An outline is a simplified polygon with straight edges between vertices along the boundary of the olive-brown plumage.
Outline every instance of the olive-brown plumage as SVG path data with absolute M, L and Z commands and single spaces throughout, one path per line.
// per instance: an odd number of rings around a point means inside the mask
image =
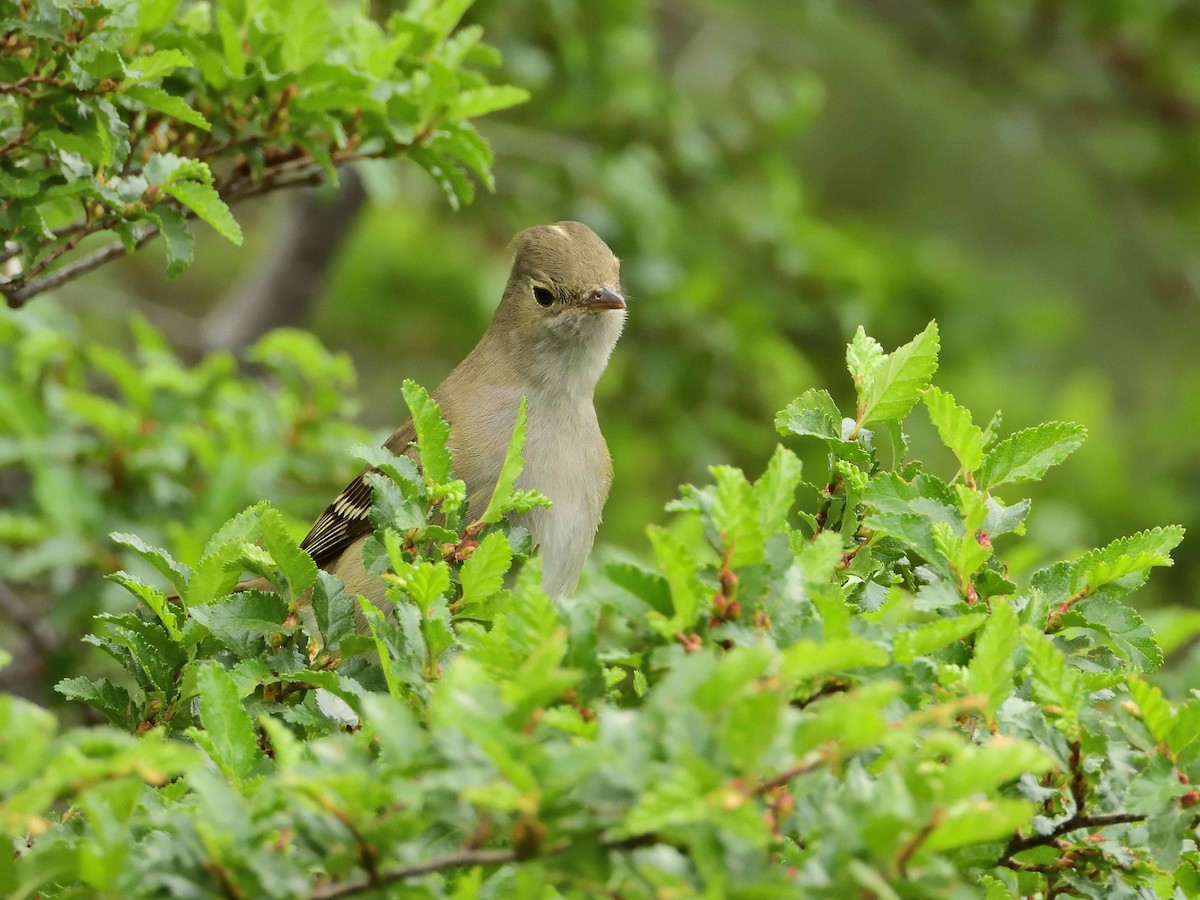
M 492 494 L 510 440 L 520 399 L 528 398 L 525 467 L 517 486 L 543 492 L 554 504 L 517 517 L 540 547 L 545 589 L 554 596 L 573 590 L 593 541 L 612 478 L 611 462 L 593 408 L 593 391 L 623 328 L 626 312 L 616 257 L 591 229 L 578 222 L 561 222 L 522 231 L 512 242 L 513 266 L 500 303 L 482 340 L 433 393 L 450 428 L 450 447 L 456 474 L 467 484 L 470 517 L 481 514 Z M 349 590 L 381 603 L 385 585 L 362 568 L 361 547 L 372 530 L 368 518 L 372 492 L 362 473 L 334 500 L 314 525 L 302 546 L 325 568 L 343 578 Z M 395 454 L 409 453 L 415 434 L 410 420 L 384 443 Z

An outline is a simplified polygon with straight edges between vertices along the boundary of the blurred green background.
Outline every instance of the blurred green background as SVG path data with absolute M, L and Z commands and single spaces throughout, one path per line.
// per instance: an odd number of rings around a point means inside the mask
M 161 248 L 151 248 L 60 291 L 59 302 L 85 317 L 89 332 L 124 340 L 128 315 L 140 311 L 188 355 L 202 352 L 215 317 L 251 294 L 283 237 L 298 229 L 337 249 L 326 272 L 312 272 L 313 298 L 272 314 L 276 323 L 300 325 L 352 358 L 359 372 L 360 421 L 382 436 L 405 416 L 398 386 L 405 377 L 435 386 L 481 335 L 504 284 L 507 240 L 522 227 L 567 218 L 589 222 L 620 256 L 631 308 L 627 330 L 597 395 L 597 408 L 615 462 L 615 482 L 598 542 L 602 553 L 646 551 L 643 531 L 683 482 L 703 480 L 710 464 L 730 462 L 757 474 L 774 446 L 773 413 L 809 386 L 828 387 L 840 401 L 850 396 L 843 346 L 860 323 L 890 349 L 937 318 L 944 338 L 939 382 L 984 421 L 1002 407 L 1006 431 L 1056 418 L 1084 423 L 1090 440 L 1036 495 L 1030 528 L 1047 557 L 1059 558 L 1154 524 L 1200 525 L 1200 86 L 1200 7 L 1186 2 L 1123 3 L 1094 0 L 720 2 L 609 0 L 484 0 L 467 13 L 504 57 L 498 78 L 530 89 L 532 102 L 479 123 L 496 151 L 496 193 L 454 212 L 425 174 L 406 161 L 361 169 L 369 203 L 344 222 L 309 200 L 284 195 L 236 209 L 248 237 L 240 251 L 213 239 L 200 246 L 194 268 L 174 284 L 162 280 Z M 1180 547 L 1176 569 L 1154 578 L 1140 605 L 1195 605 L 1200 546 L 1193 538 Z M 916 428 L 914 454 L 940 459 L 931 434 Z

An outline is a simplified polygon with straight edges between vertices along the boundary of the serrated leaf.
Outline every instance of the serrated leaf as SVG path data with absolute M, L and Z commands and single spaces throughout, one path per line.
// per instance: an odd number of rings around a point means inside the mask
M 923 656 L 964 638 L 982 627 L 987 618 L 985 613 L 973 613 L 962 616 L 939 619 L 899 633 L 894 640 L 893 652 L 897 661 L 903 663 L 910 663 L 919 656 Z
M 169 204 L 160 203 L 147 215 L 157 225 L 165 243 L 167 259 L 166 278 L 172 280 L 188 269 L 194 260 L 194 240 L 187 225 L 186 218 L 179 209 Z
M 175 49 L 159 50 L 143 56 L 133 56 L 125 65 L 127 79 L 134 82 L 157 80 L 179 68 L 191 65 L 188 57 L 183 51 Z
M 673 611 L 670 622 L 665 624 L 664 631 L 669 634 L 677 630 L 691 628 L 699 612 L 701 600 L 701 590 L 696 573 L 696 567 L 689 548 L 683 541 L 661 527 L 651 526 L 647 530 L 659 566 L 665 573 L 670 593 Z
M 240 227 L 227 206 L 215 189 L 208 185 L 193 181 L 173 181 L 162 184 L 162 191 L 171 196 L 190 209 L 223 237 L 235 244 L 240 246 L 244 240 Z
M 1019 640 L 1019 625 L 1017 617 L 1010 604 L 1005 602 L 996 602 L 975 643 L 974 652 L 968 670 L 967 684 L 970 691 L 986 697 L 985 712 L 989 719 L 993 719 L 1000 706 L 1014 691 L 1015 655 Z
M 1161 744 L 1167 744 L 1174 725 L 1174 716 L 1171 706 L 1159 688 L 1139 678 L 1129 678 L 1128 683 L 1131 696 L 1138 707 L 1142 722 L 1156 741 Z
M 277 633 L 284 633 L 290 630 L 283 625 L 288 615 L 288 603 L 281 595 L 268 591 L 241 591 L 223 602 L 196 606 L 191 609 L 192 618 L 207 628 L 220 642 L 244 656 L 258 655 L 264 645 L 262 638 Z
M 754 491 L 741 470 L 730 466 L 715 466 L 710 469 L 716 483 L 710 511 L 712 526 L 716 530 L 715 543 L 722 548 L 732 548 L 731 565 L 737 567 L 756 564 L 762 560 L 765 537 L 761 525 Z
M 313 585 L 317 577 L 317 567 L 311 556 L 299 547 L 298 543 L 289 534 L 281 513 L 272 507 L 263 508 L 260 518 L 262 540 L 271 556 L 283 572 L 293 599 L 298 598 Z
M 1083 703 L 1083 686 L 1079 670 L 1068 663 L 1067 658 L 1043 632 L 1026 624 L 1022 629 L 1022 638 L 1026 649 L 1033 693 L 1036 699 L 1045 706 L 1053 707 L 1057 715 L 1063 716 L 1064 731 L 1071 740 L 1078 736 L 1079 730 L 1077 718 Z
M 860 325 L 852 339 L 847 346 L 846 361 L 848 370 L 857 391 L 861 389 L 867 379 L 884 361 L 886 354 L 881 344 L 873 338 L 867 335 L 864 328 Z
M 477 117 L 526 102 L 530 96 L 528 90 L 510 85 L 490 85 L 461 92 L 452 104 L 449 111 L 450 117 L 464 119 Z
M 145 106 L 206 131 L 211 131 L 211 123 L 201 113 L 190 106 L 184 98 L 169 93 L 161 88 L 148 85 L 133 85 L 122 91 L 125 97 L 137 101 Z
M 202 667 L 198 673 L 199 701 L 199 717 L 215 755 L 214 760 L 227 775 L 238 780 L 249 777 L 264 760 L 258 744 L 251 718 L 242 705 L 234 678 L 220 664 L 212 663 Z
M 418 438 L 418 447 L 422 469 L 426 479 L 434 484 L 445 484 L 451 480 L 451 455 L 448 448 L 449 428 L 442 417 L 440 407 L 424 388 L 409 379 L 402 383 L 402 393 L 411 415 Z
M 923 332 L 876 363 L 865 373 L 859 396 L 856 424 L 859 428 L 875 422 L 898 421 L 906 416 L 918 400 L 922 391 L 927 387 L 937 367 L 939 336 L 936 322 L 931 322 Z
M 944 444 L 954 453 L 964 471 L 973 473 L 983 461 L 984 436 L 981 429 L 973 423 L 970 412 L 957 404 L 953 396 L 931 385 L 922 395 L 931 420 Z
M 487 524 L 495 524 L 511 511 L 515 494 L 515 482 L 522 472 L 524 464 L 523 456 L 526 437 L 527 398 L 521 397 L 513 430 L 504 461 L 491 497 L 481 520 Z
M 1027 827 L 1036 810 L 1035 804 L 1027 801 L 1007 799 L 991 799 L 954 811 L 945 817 L 929 834 L 921 846 L 922 852 L 942 851 L 978 843 L 987 843 L 1002 840 Z
M 839 671 L 886 666 L 890 660 L 888 652 L 875 642 L 855 636 L 827 640 L 820 642 L 804 639 L 796 642 L 782 652 L 779 676 L 785 680 L 802 680 Z
M 1136 611 L 1111 596 L 1094 596 L 1078 602 L 1061 619 L 1061 625 L 1091 628 L 1108 638 L 1114 650 L 1132 666 L 1141 671 L 1154 671 L 1162 665 L 1163 654 L 1155 638 L 1154 631 Z
M 808 390 L 777 414 L 775 421 L 776 430 L 783 435 L 792 434 L 837 440 L 841 438 L 841 414 L 829 393 L 824 390 Z
M 986 456 L 978 472 L 977 483 L 981 490 L 990 489 L 1004 484 L 1039 480 L 1049 468 L 1060 463 L 1083 443 L 1087 430 L 1082 426 L 1070 423 L 1052 422 L 1019 431 L 998 442 Z
M 753 485 L 753 499 L 758 512 L 762 533 L 765 537 L 787 529 L 788 515 L 795 501 L 795 493 L 802 481 L 801 462 L 793 452 L 778 444 L 763 474 Z
M 1104 592 L 1106 596 L 1118 597 L 1128 593 L 1145 583 L 1151 567 L 1173 565 L 1170 553 L 1184 538 L 1184 529 L 1179 526 L 1155 528 L 1116 540 L 1102 548 L 1090 551 L 1071 566 L 1069 589 L 1072 594 L 1086 590 L 1090 595 L 1111 584 L 1111 589 Z
M 167 579 L 176 592 L 182 595 L 186 589 L 187 583 L 192 574 L 191 568 L 177 561 L 164 549 L 151 546 L 136 535 L 127 533 L 113 532 L 109 537 L 116 543 L 133 552 L 150 564 Z
M 176 616 L 163 592 L 134 578 L 123 571 L 119 571 L 106 577 L 124 587 L 144 602 L 155 614 L 166 629 L 169 636 L 177 643 L 182 642 L 182 636 L 179 630 Z
M 135 725 L 132 701 L 128 692 L 125 688 L 115 685 L 107 679 L 91 679 L 84 677 L 64 678 L 55 685 L 55 690 L 67 699 L 85 702 L 101 712 L 116 726 L 132 731 Z
M 505 575 L 511 566 L 512 552 L 507 540 L 501 532 L 496 531 L 488 535 L 479 545 L 463 565 L 460 576 L 463 593 L 461 602 L 464 606 L 485 600 L 501 589 Z

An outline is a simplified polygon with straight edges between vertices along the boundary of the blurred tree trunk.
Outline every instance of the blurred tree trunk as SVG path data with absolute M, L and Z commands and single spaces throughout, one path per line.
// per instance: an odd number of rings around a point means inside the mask
M 366 199 L 362 180 L 352 168 L 340 170 L 340 185 L 332 199 L 315 190 L 305 190 L 290 199 L 279 236 L 268 255 L 259 266 L 230 291 L 226 297 L 201 323 L 200 343 L 203 350 L 237 350 L 250 344 L 271 329 L 299 324 L 309 312 L 324 283 L 326 275 Z

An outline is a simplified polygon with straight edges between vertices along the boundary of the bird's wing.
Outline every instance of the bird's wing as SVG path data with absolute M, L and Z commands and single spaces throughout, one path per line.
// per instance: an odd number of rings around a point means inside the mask
M 319 517 L 302 543 L 301 548 L 310 554 L 318 566 L 324 567 L 337 560 L 346 549 L 360 538 L 370 533 L 373 528 L 369 520 L 372 498 L 372 488 L 366 477 L 376 469 L 367 468 L 350 482 Z M 384 445 L 398 455 L 403 454 L 416 436 L 414 425 L 409 421 L 389 438 Z

